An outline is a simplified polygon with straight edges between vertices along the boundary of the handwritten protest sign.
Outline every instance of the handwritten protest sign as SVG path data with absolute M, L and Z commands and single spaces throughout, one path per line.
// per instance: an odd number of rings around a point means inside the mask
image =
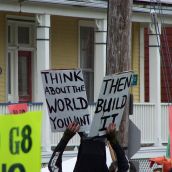
M 0 115 L 0 167 L 0 171 L 3 172 L 39 172 L 41 167 L 41 125 L 42 113 L 40 112 L 28 112 L 21 115 Z
M 79 70 L 49 70 L 43 71 L 41 72 L 44 89 L 49 116 L 51 125 L 51 129 L 53 132 L 58 131 L 64 131 L 70 122 L 75 121 L 77 121 L 80 125 L 80 131 L 83 131 L 88 130 L 90 123 L 90 116 L 88 110 L 88 104 L 86 94 L 82 71 L 78 69 Z
M 132 80 L 132 72 L 125 72 L 123 73 L 116 74 L 112 75 L 109 75 L 104 77 L 103 81 L 99 95 L 99 97 L 96 104 L 95 114 L 92 122 L 90 131 L 89 135 L 90 137 L 98 135 L 104 134 L 107 126 L 112 122 L 116 123 L 117 130 L 118 129 L 122 118 L 123 111 L 126 104 L 129 92 L 129 87 L 131 86 Z
M 16 104 L 12 104 L 8 105 L 8 110 L 10 114 L 17 114 L 24 113 L 28 111 L 28 107 L 27 103 L 20 103 Z

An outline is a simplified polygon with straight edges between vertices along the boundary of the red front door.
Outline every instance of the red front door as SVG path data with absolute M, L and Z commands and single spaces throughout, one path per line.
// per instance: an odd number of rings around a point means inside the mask
M 32 77 L 31 66 L 31 52 L 29 51 L 18 51 L 18 88 L 19 98 L 19 102 L 30 102 L 32 99 L 32 84 L 31 82 L 32 80 L 31 75 Z

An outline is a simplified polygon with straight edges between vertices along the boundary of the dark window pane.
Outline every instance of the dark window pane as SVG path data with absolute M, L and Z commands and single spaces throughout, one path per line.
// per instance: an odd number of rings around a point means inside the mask
M 11 41 L 11 26 L 8 26 L 8 42 L 10 45 Z
M 29 44 L 29 27 L 18 27 L 18 43 L 21 44 Z
M 88 99 L 89 102 L 93 102 L 94 100 L 94 28 L 90 27 L 80 27 L 80 67 L 82 68 L 83 72 L 85 85 Z

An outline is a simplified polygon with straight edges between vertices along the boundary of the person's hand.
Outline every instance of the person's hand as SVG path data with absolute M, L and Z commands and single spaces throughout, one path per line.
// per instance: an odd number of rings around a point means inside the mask
M 112 123 L 110 123 L 108 127 L 106 129 L 106 133 L 109 134 L 114 133 L 116 130 L 116 124 Z
M 116 124 L 112 123 L 110 123 L 108 127 L 106 129 L 107 138 L 111 143 L 115 143 L 116 141 Z
M 71 122 L 73 123 L 70 123 L 64 133 L 64 137 L 68 139 L 71 139 L 76 133 L 77 132 L 79 131 L 80 127 L 81 126 L 77 123 L 75 122 Z
M 68 130 L 73 133 L 75 134 L 75 133 L 79 131 L 80 127 L 80 125 L 78 123 L 74 122 L 73 122 L 69 124 L 67 128 L 67 130 Z

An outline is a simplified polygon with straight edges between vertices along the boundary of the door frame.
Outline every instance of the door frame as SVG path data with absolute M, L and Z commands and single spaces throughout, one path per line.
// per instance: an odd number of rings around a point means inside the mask
M 36 34 L 35 19 L 34 17 L 14 16 L 8 15 L 6 19 L 7 22 L 6 27 L 7 31 L 6 34 L 7 50 L 6 59 L 7 67 L 6 71 L 7 79 L 6 84 L 7 84 L 6 88 L 7 96 L 7 101 L 16 103 L 19 101 L 18 82 L 15 81 L 18 81 L 18 52 L 23 51 L 27 51 L 31 52 L 31 71 L 30 75 L 33 80 L 30 87 L 31 89 L 31 101 L 35 101 L 32 99 L 35 98 L 34 93 L 35 87 L 36 87 L 35 83 L 35 79 L 36 65 L 35 66 L 36 58 L 36 40 L 35 38 Z M 20 27 L 21 26 L 27 27 L 30 29 L 29 32 L 29 43 L 27 44 L 18 44 L 18 27 Z M 11 64 L 12 68 L 13 68 L 11 72 L 11 94 L 8 93 L 8 56 L 9 52 L 11 55 L 11 60 L 12 58 Z M 10 30 L 11 38 L 11 42 L 8 43 L 8 26 L 10 26 L 13 28 Z

